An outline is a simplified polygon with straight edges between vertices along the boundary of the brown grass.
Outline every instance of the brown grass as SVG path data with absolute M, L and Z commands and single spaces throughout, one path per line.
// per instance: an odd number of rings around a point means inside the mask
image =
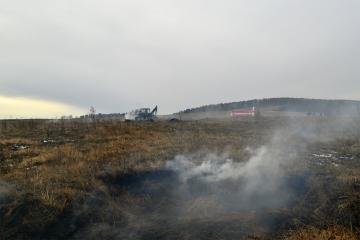
M 257 121 L 253 119 L 246 119 L 242 121 L 200 121 L 178 122 L 174 123 L 162 121 L 153 123 L 127 123 L 115 121 L 88 123 L 73 121 L 50 122 L 42 120 L 0 121 L 0 167 L 1 179 L 16 186 L 25 194 L 51 209 L 52 215 L 44 213 L 38 221 L 46 226 L 46 221 L 50 222 L 70 206 L 73 200 L 77 197 L 93 191 L 102 187 L 101 175 L 112 173 L 118 175 L 162 168 L 165 161 L 173 159 L 175 155 L 180 154 L 208 152 L 219 153 L 227 152 L 232 159 L 239 160 L 246 158 L 245 148 L 258 146 L 265 142 L 271 135 L 272 130 L 282 125 L 285 120 L 268 118 Z M 359 183 L 360 166 L 355 162 L 338 168 L 328 167 L 314 170 L 319 172 L 322 177 L 314 178 L 312 188 L 306 195 L 304 199 L 299 200 L 299 205 L 286 214 L 300 215 L 299 219 L 294 218 L 294 222 L 299 221 L 299 229 L 285 236 L 292 240 L 303 239 L 356 239 L 355 232 L 359 231 L 354 228 L 353 232 L 349 229 L 332 224 L 339 220 L 348 223 L 348 215 L 360 218 L 360 210 L 356 205 L 360 202 L 359 189 L 347 189 L 343 186 L 355 186 Z M 332 147 L 339 151 L 360 157 L 359 137 L 351 140 L 345 139 L 335 143 L 330 143 L 325 147 Z M 327 179 L 328 175 L 335 176 L 339 185 L 329 190 L 323 188 L 329 184 Z M 17 150 L 10 149 L 12 145 L 19 143 L 28 145 L 29 149 Z M 322 228 L 318 226 L 319 216 L 327 220 L 328 228 Z M 44 144 L 42 141 L 48 139 L 54 140 L 54 142 Z M 312 209 L 307 205 L 317 205 Z M 314 225 L 309 227 L 301 228 L 305 225 Z M 338 196 L 346 196 L 338 200 Z M 195 204 L 203 204 L 200 200 Z M 311 211 L 316 210 L 316 215 Z
M 255 121 L 250 120 L 241 124 L 234 122 L 221 123 L 213 122 L 190 122 L 170 123 L 166 122 L 148 123 L 102 122 L 95 125 L 75 122 L 53 123 L 43 122 L 39 124 L 31 122 L 36 127 L 30 128 L 25 124 L 13 122 L 16 126 L 7 123 L 6 128 L 1 131 L 1 141 L 3 158 L 0 164 L 2 171 L 2 177 L 7 181 L 20 185 L 29 192 L 46 204 L 61 210 L 69 203 L 76 194 L 83 191 L 88 191 L 98 186 L 97 176 L 105 169 L 120 172 L 136 171 L 159 168 L 163 165 L 164 161 L 171 159 L 178 153 L 188 153 L 210 148 L 214 151 L 222 151 L 226 149 L 232 149 L 234 156 L 239 156 L 239 151 L 259 138 L 249 126 L 256 125 Z M 10 149 L 11 144 L 21 143 L 29 145 L 28 149 L 14 151 Z M 43 144 L 41 140 L 52 139 L 55 143 Z M 260 127 L 265 129 L 265 125 Z
M 284 238 L 284 239 L 289 240 L 356 240 L 358 239 L 356 235 L 347 229 L 343 227 L 339 226 L 332 226 L 325 229 L 320 229 L 312 227 L 308 227 L 304 229 L 298 230 L 290 234 L 290 236 Z

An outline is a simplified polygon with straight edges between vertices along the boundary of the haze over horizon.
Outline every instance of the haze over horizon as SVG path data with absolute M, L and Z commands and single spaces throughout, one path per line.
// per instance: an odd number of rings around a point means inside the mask
M 36 0 L 32 1 L 18 0 L 2 0 L 0 7 L 0 117 L 37 117 L 86 114 L 91 104 L 100 112 L 125 112 L 134 108 L 159 106 L 161 115 L 206 104 L 272 97 L 299 97 L 360 100 L 360 33 L 357 29 L 360 25 L 360 2 L 355 0 L 340 1 L 332 0 L 297 0 L 293 1 L 279 0 L 270 1 L 263 0 L 189 1 L 158 0 L 152 1 L 139 0 L 135 1 L 66 0 L 56 1 Z

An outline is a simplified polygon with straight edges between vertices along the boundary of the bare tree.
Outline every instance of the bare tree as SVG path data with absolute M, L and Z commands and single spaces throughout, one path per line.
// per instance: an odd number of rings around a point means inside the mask
M 96 108 L 95 110 L 94 106 L 91 106 L 89 112 L 89 116 L 92 121 L 95 122 L 96 114 Z

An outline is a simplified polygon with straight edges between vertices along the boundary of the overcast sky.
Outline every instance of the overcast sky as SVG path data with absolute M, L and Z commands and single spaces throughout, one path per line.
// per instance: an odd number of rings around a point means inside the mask
M 65 110 L 72 114 L 85 113 L 91 104 L 100 112 L 124 112 L 137 107 L 159 105 L 159 113 L 170 113 L 186 108 L 206 104 L 267 97 L 298 97 L 360 99 L 360 0 L 176 0 L 30 0 L 0 0 L 0 97 L 0 116 L 23 116 L 21 101 L 29 103 L 33 101 L 56 105 L 60 112 Z M 46 108 L 36 107 L 32 112 L 34 116 L 47 115 Z M 16 103 L 10 99 L 18 99 Z

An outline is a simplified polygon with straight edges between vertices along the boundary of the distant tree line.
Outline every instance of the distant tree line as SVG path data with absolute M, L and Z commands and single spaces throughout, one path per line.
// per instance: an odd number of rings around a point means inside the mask
M 180 112 L 181 113 L 196 113 L 216 111 L 230 111 L 236 109 L 241 109 L 254 107 L 259 108 L 272 108 L 278 111 L 305 112 L 310 114 L 315 113 L 326 115 L 345 114 L 356 115 L 360 115 L 360 101 L 346 100 L 329 100 L 317 99 L 295 98 L 265 98 L 263 99 L 256 99 L 244 101 L 225 103 L 206 105 L 199 107 L 194 108 L 190 108 Z
M 125 114 L 123 113 L 112 113 L 106 114 L 98 113 L 93 115 L 91 114 L 83 115 L 78 118 L 83 119 L 99 119 L 97 120 L 106 119 L 119 119 L 124 118 Z

